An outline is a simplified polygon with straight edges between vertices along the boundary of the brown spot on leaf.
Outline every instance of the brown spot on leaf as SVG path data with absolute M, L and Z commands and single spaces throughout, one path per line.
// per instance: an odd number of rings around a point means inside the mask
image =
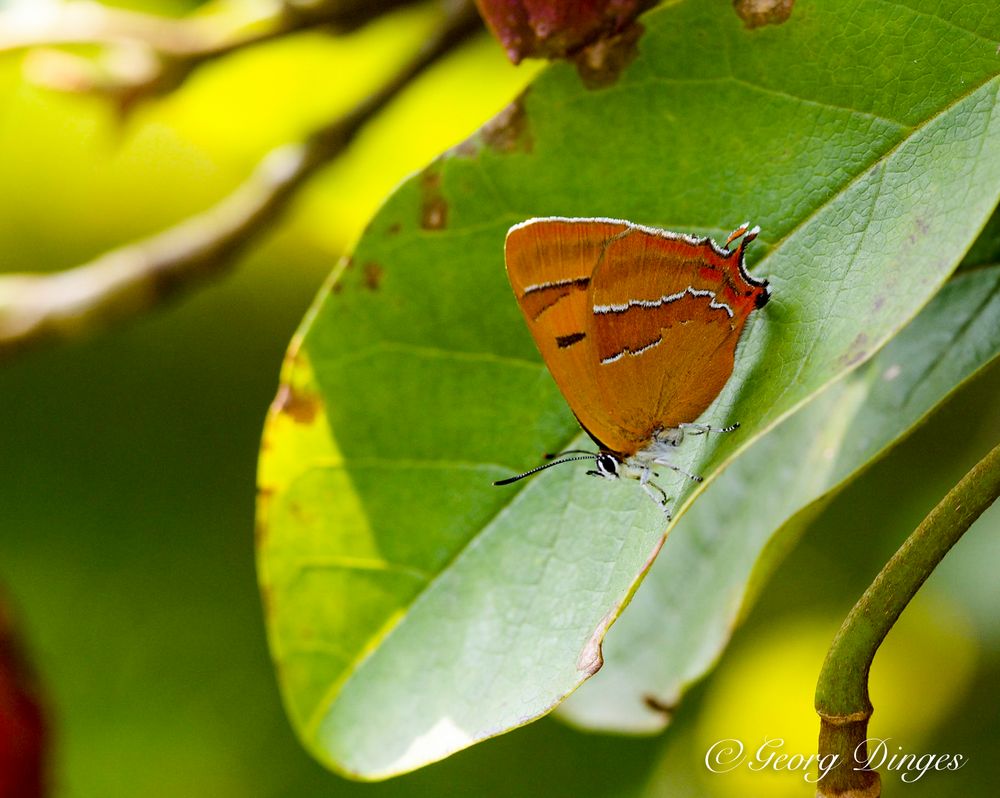
M 647 708 L 661 714 L 668 720 L 673 716 L 676 710 L 676 704 L 662 701 L 656 696 L 652 694 L 645 694 L 643 697 L 643 702 Z
M 612 36 L 600 39 L 579 52 L 573 59 L 581 79 L 588 89 L 601 89 L 615 84 L 626 67 L 634 60 L 638 53 L 638 42 L 645 30 L 640 23 L 636 22 L 624 30 Z
M 741 18 L 748 29 L 752 29 L 763 26 L 784 23 L 790 17 L 795 0 L 734 0 L 733 4 L 737 14 Z
M 452 147 L 447 152 L 448 156 L 452 157 L 469 159 L 473 158 L 478 154 L 479 150 L 474 136 L 460 142 Z
M 398 235 L 402 228 L 401 222 L 395 222 L 387 228 L 387 233 L 392 236 Z
M 256 518 L 254 528 L 254 533 L 255 547 L 258 551 L 262 549 L 266 542 L 269 529 L 267 522 L 270 506 L 276 491 L 273 485 L 261 485 L 257 486 Z
M 266 523 L 258 519 L 254 527 L 254 535 L 255 547 L 258 551 L 263 548 L 266 542 L 268 534 L 268 527 Z
M 379 289 L 384 272 L 384 268 L 374 261 L 370 261 L 365 264 L 363 276 L 365 287 L 372 291 L 376 291 Z
M 435 230 L 444 228 L 447 224 L 447 215 L 448 207 L 446 202 L 442 197 L 439 196 L 429 199 L 425 202 L 422 216 L 422 226 L 425 229 Z
M 860 332 L 852 342 L 848 350 L 841 358 L 841 364 L 848 367 L 855 365 L 865 359 L 868 355 L 868 344 L 869 340 L 866 333 Z
M 922 240 L 928 237 L 930 232 L 930 228 L 926 220 L 922 217 L 916 217 L 914 220 L 914 229 L 907 238 L 908 246 L 901 252 L 907 254 L 916 247 L 921 245 Z
M 298 390 L 287 384 L 283 384 L 280 388 L 274 404 L 275 410 L 290 417 L 297 423 L 308 424 L 313 422 L 321 407 L 321 401 L 318 395 Z
M 844 364 L 848 366 L 853 366 L 863 361 L 867 356 L 867 351 L 861 350 L 851 353 Z
M 441 176 L 439 172 L 426 171 L 422 179 L 422 187 L 424 195 L 421 214 L 421 225 L 424 229 L 437 230 L 447 227 L 448 205 L 441 191 Z
M 524 94 L 511 103 L 481 128 L 480 133 L 483 142 L 492 149 L 498 152 L 507 154 L 519 151 L 526 152 L 531 152 L 533 148 L 533 141 L 528 126 L 528 122 L 524 107 Z

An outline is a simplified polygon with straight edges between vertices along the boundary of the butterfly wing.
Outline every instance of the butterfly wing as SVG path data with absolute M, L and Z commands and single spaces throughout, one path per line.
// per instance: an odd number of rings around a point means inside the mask
M 612 448 L 617 439 L 612 416 L 598 395 L 597 373 L 599 364 L 593 341 L 590 289 L 592 275 L 609 241 L 626 231 L 628 223 L 603 220 L 550 219 L 531 219 L 511 228 L 506 238 L 505 253 L 508 276 L 529 329 L 555 382 L 583 427 L 605 448 Z
M 736 346 L 750 312 L 766 303 L 769 293 L 766 282 L 754 280 L 743 266 L 744 247 L 754 234 L 749 234 L 735 251 L 721 249 L 708 239 L 698 239 L 629 224 L 627 230 L 609 240 L 592 275 L 590 288 L 592 317 L 590 331 L 597 363 L 595 378 L 598 394 L 620 431 L 619 454 L 630 455 L 646 444 L 656 431 L 696 420 L 723 388 L 733 371 Z

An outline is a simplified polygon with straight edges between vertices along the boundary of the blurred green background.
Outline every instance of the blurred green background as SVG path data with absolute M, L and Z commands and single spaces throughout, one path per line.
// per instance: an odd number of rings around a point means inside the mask
M 883 562 L 939 497 L 1000 438 L 1000 370 L 994 367 L 961 391 L 921 429 L 831 503 L 772 580 L 716 672 L 690 696 L 664 738 L 636 740 L 578 733 L 549 718 L 408 776 L 380 785 L 353 784 L 325 772 L 301 749 L 284 717 L 265 644 L 253 563 L 254 478 L 260 431 L 284 349 L 321 282 L 395 182 L 468 134 L 506 104 L 540 67 L 512 67 L 485 34 L 418 82 L 303 193 L 279 230 L 264 239 L 230 276 L 162 311 L 95 339 L 27 354 L 0 366 L 0 573 L 41 680 L 52 729 L 52 794 L 82 798 L 118 796 L 561 796 L 810 795 L 801 775 L 709 774 L 704 765 L 705 748 L 717 739 L 740 736 L 753 748 L 767 737 L 786 737 L 788 752 L 812 752 L 817 727 L 810 700 L 820 661 L 837 624 Z M 60 96 L 24 81 L 21 55 L 0 56 L 0 271 L 49 271 L 66 268 L 202 210 L 233 189 L 269 148 L 294 138 L 365 96 L 428 33 L 434 13 L 421 8 L 400 12 L 344 39 L 305 33 L 208 65 L 175 94 L 141 108 L 123 125 L 99 98 Z M 909 752 L 963 753 L 970 763 L 958 773 L 930 774 L 913 785 L 885 776 L 886 795 L 992 795 L 999 778 L 997 708 L 1000 703 L 1000 512 L 995 507 L 972 529 L 929 582 L 875 664 L 873 733 L 893 736 Z M 130 7 L 179 14 L 197 3 L 131 1 Z

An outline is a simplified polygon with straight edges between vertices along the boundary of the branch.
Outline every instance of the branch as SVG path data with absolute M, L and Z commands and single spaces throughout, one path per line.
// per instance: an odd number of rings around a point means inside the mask
M 1000 449 L 1000 444 L 988 454 L 944 497 L 896 552 L 851 611 L 834 639 L 822 668 L 816 691 L 815 708 L 821 719 L 819 750 L 820 757 L 836 755 L 836 763 L 819 783 L 817 795 L 823 798 L 877 798 L 882 792 L 878 772 L 867 769 L 867 726 L 873 710 L 868 693 L 868 674 L 876 651 L 911 599 L 944 556 L 970 526 L 1000 495 Z
M 61 91 L 100 94 L 115 99 L 122 111 L 129 111 L 138 101 L 176 90 L 198 66 L 235 51 L 310 28 L 325 26 L 342 31 L 354 30 L 379 15 L 417 0 L 274 0 L 264 8 L 253 3 L 234 11 L 178 19 L 109 7 L 90 0 L 75 0 L 63 4 L 0 14 L 0 53 L 26 49 L 33 50 L 26 62 L 26 72 L 33 81 Z M 96 60 L 52 49 L 60 45 L 95 45 L 106 49 L 105 57 Z
M 444 20 L 438 30 L 415 57 L 399 70 L 379 91 L 362 102 L 346 116 L 313 132 L 305 141 L 277 148 L 264 158 L 252 176 L 233 193 L 211 209 L 151 238 L 108 252 L 91 262 L 63 272 L 48 274 L 12 274 L 0 277 L 0 359 L 32 345 L 78 337 L 134 316 L 226 270 L 245 246 L 282 215 L 299 187 L 320 168 L 344 150 L 361 128 L 418 76 L 480 29 L 478 17 L 471 3 L 464 3 Z

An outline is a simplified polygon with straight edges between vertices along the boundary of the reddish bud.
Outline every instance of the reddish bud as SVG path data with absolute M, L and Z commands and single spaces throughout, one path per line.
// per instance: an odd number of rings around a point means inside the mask
M 45 726 L 41 707 L 32 677 L 15 639 L 5 603 L 0 596 L 0 798 L 40 798 L 45 794 L 43 777 L 46 743 Z
M 481 16 L 507 53 L 510 60 L 515 64 L 528 57 L 555 59 L 573 55 L 589 45 L 620 33 L 644 10 L 653 4 L 654 0 L 476 0 Z

